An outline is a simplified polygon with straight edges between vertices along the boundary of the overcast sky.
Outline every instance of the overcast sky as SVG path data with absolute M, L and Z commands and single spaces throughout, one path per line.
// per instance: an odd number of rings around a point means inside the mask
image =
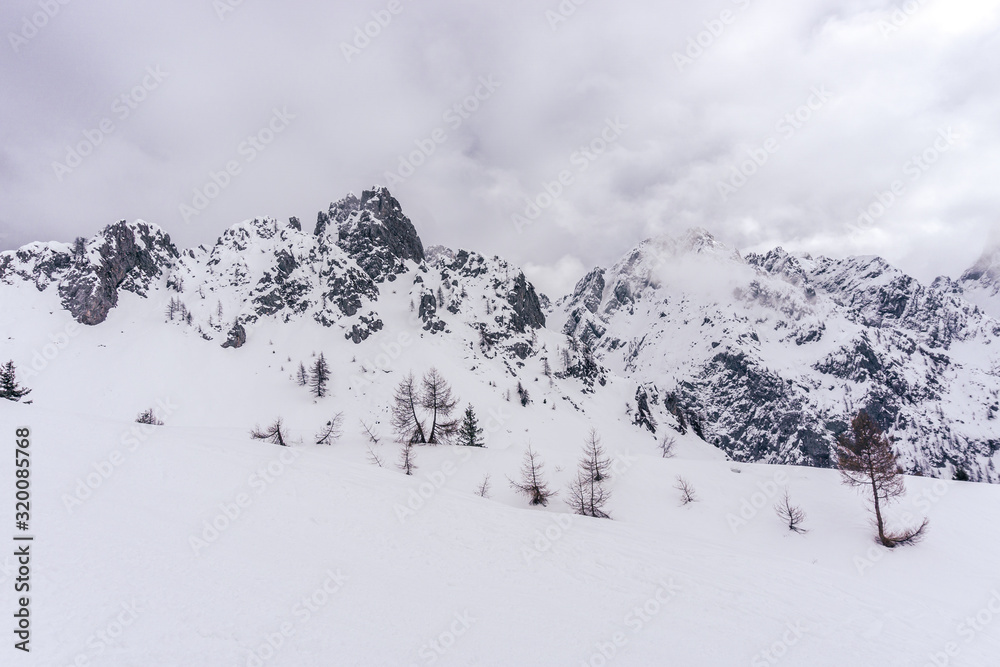
M 123 218 L 157 222 L 183 247 L 212 243 L 226 227 L 253 216 L 300 217 L 311 230 L 317 211 L 349 192 L 383 183 L 399 199 L 427 245 L 439 243 L 503 256 L 523 266 L 543 291 L 558 296 L 592 266 L 610 264 L 645 237 L 701 225 L 744 252 L 777 246 L 831 255 L 880 254 L 923 281 L 971 266 L 1000 224 L 1000 0 L 840 0 L 667 2 L 575 0 L 296 2 L 208 0 L 134 4 L 96 0 L 6 0 L 0 7 L 0 120 L 0 248 L 9 249 L 34 240 L 70 240 Z

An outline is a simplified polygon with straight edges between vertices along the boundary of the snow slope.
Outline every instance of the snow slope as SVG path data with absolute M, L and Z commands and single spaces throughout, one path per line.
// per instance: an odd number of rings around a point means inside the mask
M 191 329 L 162 323 L 162 304 L 126 292 L 100 327 L 78 327 L 53 292 L 25 284 L 3 287 L 0 358 L 44 359 L 24 381 L 33 388 L 31 405 L 0 402 L 0 429 L 29 426 L 33 432 L 34 631 L 31 656 L 4 657 L 8 664 L 65 665 L 624 665 L 923 665 L 954 643 L 953 665 L 992 665 L 1000 651 L 997 563 L 1000 487 L 909 477 L 909 497 L 889 514 L 895 526 L 930 516 L 932 530 L 922 545 L 888 552 L 874 545 L 863 500 L 828 470 L 735 463 L 690 432 L 679 437 L 676 458 L 660 459 L 655 438 L 620 417 L 636 386 L 611 376 L 599 393 L 580 392 L 576 377 L 545 379 L 537 359 L 490 358 L 455 346 L 456 336 L 431 334 L 408 306 L 410 291 L 383 286 L 379 313 L 386 325 L 360 347 L 315 321 L 260 323 L 240 349 L 223 350 Z M 414 478 L 394 469 L 399 447 L 390 441 L 383 408 L 395 382 L 411 369 L 418 373 L 436 365 L 488 426 L 488 448 L 420 447 Z M 609 521 L 571 516 L 560 496 L 546 509 L 531 509 L 508 487 L 529 441 L 543 457 L 553 486 L 565 490 L 589 427 L 597 428 L 616 462 Z M 323 350 L 334 371 L 332 396 L 317 401 L 290 379 L 295 365 Z M 769 508 L 785 487 L 808 514 L 807 535 L 791 535 Z M 298 442 L 289 450 L 249 440 L 249 428 L 281 415 Z M 348 416 L 344 437 L 331 447 L 313 445 L 309 437 L 337 410 Z M 371 464 L 360 418 L 376 425 L 385 468 Z M 534 401 L 525 408 L 504 398 L 515 382 L 511 368 L 526 382 Z M 679 474 L 694 484 L 699 501 L 682 508 L 674 485 Z M 132 420 L 140 410 L 156 406 L 166 425 L 142 428 Z M 2 585 L 10 591 L 13 557 L 0 558 Z M 487 473 L 494 491 L 488 500 L 473 494 Z M 558 337 L 540 329 L 536 346 L 554 345 Z M 3 456 L 0 479 L 12 480 L 11 456 Z

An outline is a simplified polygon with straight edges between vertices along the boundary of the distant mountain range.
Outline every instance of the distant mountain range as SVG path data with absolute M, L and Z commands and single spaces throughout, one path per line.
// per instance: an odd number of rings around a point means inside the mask
M 211 246 L 182 250 L 154 223 L 121 221 L 78 243 L 34 243 L 0 254 L 0 302 L 9 288 L 32 283 L 40 292 L 56 291 L 63 307 L 80 323 L 99 328 L 126 292 L 160 303 L 164 326 L 181 327 L 204 338 L 205 344 L 235 349 L 254 342 L 254 328 L 262 321 L 315 322 L 331 330 L 341 346 L 365 346 L 396 333 L 387 303 L 408 300 L 423 336 L 440 336 L 472 359 L 498 360 L 512 377 L 535 376 L 542 369 L 575 382 L 574 406 L 583 395 L 600 399 L 608 384 L 634 388 L 634 396 L 621 417 L 645 432 L 691 431 L 737 460 L 831 467 L 834 440 L 857 410 L 866 409 L 891 435 L 907 472 L 948 477 L 960 468 L 975 481 L 1000 482 L 1000 248 L 988 252 L 958 280 L 939 278 L 927 287 L 877 257 L 825 258 L 776 250 L 743 256 L 702 229 L 643 241 L 612 267 L 593 269 L 570 294 L 552 301 L 537 292 L 521 270 L 500 258 L 441 247 L 426 248 L 395 197 L 379 187 L 336 201 L 306 230 L 298 220 L 255 219 L 232 226 Z

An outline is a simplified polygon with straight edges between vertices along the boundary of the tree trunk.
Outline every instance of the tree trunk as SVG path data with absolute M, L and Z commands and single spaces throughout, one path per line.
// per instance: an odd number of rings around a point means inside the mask
M 883 520 L 881 515 L 877 487 L 873 479 L 872 483 L 875 514 L 879 539 L 882 545 L 888 547 L 895 546 L 890 542 L 888 541 L 885 535 Z

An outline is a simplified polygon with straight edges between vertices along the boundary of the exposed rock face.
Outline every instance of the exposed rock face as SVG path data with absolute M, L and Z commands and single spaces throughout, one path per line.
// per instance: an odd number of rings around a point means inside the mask
M 949 476 L 959 468 L 976 480 L 1000 482 L 995 444 L 1000 438 L 1000 324 L 968 302 L 965 284 L 988 277 L 994 260 L 982 260 L 963 283 L 941 278 L 928 288 L 876 257 L 854 257 L 841 260 L 790 254 L 779 248 L 762 255 L 743 256 L 697 229 L 677 239 L 659 238 L 643 242 L 610 269 L 593 271 L 580 281 L 573 293 L 555 304 L 552 316 L 565 316 L 564 330 L 582 345 L 593 345 L 597 362 L 618 368 L 644 389 L 667 396 L 662 410 L 650 398 L 646 407 L 663 428 L 690 429 L 737 460 L 832 466 L 835 439 L 858 410 L 866 410 L 891 436 L 906 471 Z
M 415 312 L 427 334 L 468 336 L 489 354 L 524 359 L 537 352 L 534 331 L 545 323 L 537 295 L 521 271 L 498 258 L 487 259 L 475 253 L 438 247 L 427 254 L 413 226 L 389 191 L 378 187 L 357 197 L 349 195 L 318 214 L 315 233 L 304 232 L 297 217 L 283 223 L 271 218 L 252 219 L 229 227 L 210 248 L 201 246 L 178 253 L 167 235 L 148 223 L 115 223 L 89 241 L 74 244 L 38 243 L 0 254 L 0 283 L 31 282 L 41 291 L 55 285 L 67 309 L 84 324 L 99 324 L 117 304 L 121 289 L 160 300 L 174 317 L 165 316 L 165 321 L 188 328 L 201 337 L 234 348 L 247 343 L 249 324 L 266 319 L 288 322 L 311 319 L 326 327 L 339 328 L 347 339 L 359 345 L 385 328 L 379 310 L 383 290 L 410 292 Z M 405 274 L 413 280 L 398 281 Z
M 375 282 L 392 281 L 406 270 L 404 259 L 419 263 L 424 261 L 424 251 L 422 243 L 412 223 L 403 213 L 398 201 L 384 188 L 363 191 L 360 199 L 351 195 L 332 205 L 326 217 L 321 216 L 317 226 L 317 235 L 326 234 L 332 222 L 337 224 L 337 243 Z
M 243 346 L 246 342 L 247 336 L 245 328 L 239 323 L 234 323 L 228 334 L 227 339 L 222 346 L 224 348 L 232 348 L 237 349 Z
M 44 275 L 50 281 L 59 270 L 60 274 L 59 293 L 63 305 L 81 324 L 98 325 L 107 318 L 108 312 L 118 304 L 118 293 L 120 289 L 145 296 L 152 282 L 158 279 L 179 255 L 169 236 L 157 227 L 141 222 L 129 224 L 123 220 L 104 229 L 102 233 L 85 245 L 83 254 L 66 259 L 44 261 L 35 265 L 39 276 Z
M 512 325 L 518 332 L 523 333 L 529 328 L 539 329 L 545 326 L 545 317 L 533 286 L 527 280 L 522 272 L 516 277 L 506 299 L 513 309 Z

